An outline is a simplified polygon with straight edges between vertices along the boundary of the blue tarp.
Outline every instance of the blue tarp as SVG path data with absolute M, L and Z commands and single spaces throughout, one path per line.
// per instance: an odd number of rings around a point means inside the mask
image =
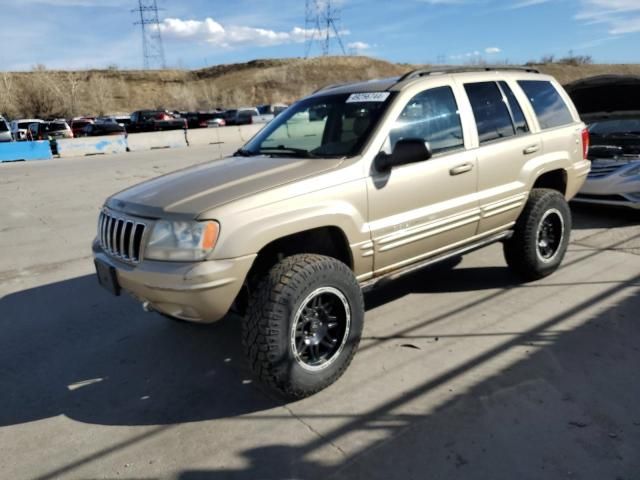
M 25 141 L 23 142 L 14 142 L 0 143 L 0 162 L 40 160 L 47 160 L 52 159 L 52 154 L 49 141 Z

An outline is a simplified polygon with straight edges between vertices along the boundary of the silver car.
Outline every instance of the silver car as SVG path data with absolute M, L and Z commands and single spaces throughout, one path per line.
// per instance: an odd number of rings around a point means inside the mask
M 8 124 L 5 119 L 1 116 L 0 117 L 0 142 L 10 142 L 13 140 L 11 132 Z
M 592 162 L 591 170 L 585 183 L 573 201 L 635 208 L 640 210 L 640 77 L 630 76 L 606 75 L 574 82 L 566 87 L 583 119 L 589 126 L 590 139 L 589 158 Z

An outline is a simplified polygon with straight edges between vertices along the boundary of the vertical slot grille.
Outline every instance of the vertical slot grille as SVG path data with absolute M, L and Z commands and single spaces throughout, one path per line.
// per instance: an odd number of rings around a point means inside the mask
M 103 250 L 109 255 L 131 263 L 138 263 L 141 259 L 141 249 L 144 233 L 146 229 L 146 224 L 121 216 L 116 216 L 106 211 L 100 213 L 98 221 L 98 239 Z

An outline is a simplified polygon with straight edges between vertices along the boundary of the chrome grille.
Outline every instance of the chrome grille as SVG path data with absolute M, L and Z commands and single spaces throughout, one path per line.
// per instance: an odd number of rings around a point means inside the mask
M 612 174 L 622 167 L 627 164 L 613 163 L 604 163 L 592 162 L 590 171 L 587 178 L 600 178 L 605 177 Z
M 112 256 L 131 263 L 138 263 L 141 259 L 142 242 L 146 228 L 146 224 L 133 219 L 111 213 L 106 211 L 101 211 L 98 221 L 98 234 L 100 245 L 105 252 Z

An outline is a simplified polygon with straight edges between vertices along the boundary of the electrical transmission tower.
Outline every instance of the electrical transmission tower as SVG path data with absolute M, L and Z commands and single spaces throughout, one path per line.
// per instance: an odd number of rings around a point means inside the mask
M 305 58 L 309 56 L 314 44 L 320 45 L 323 56 L 329 56 L 331 47 L 331 40 L 335 38 L 343 54 L 347 54 L 340 35 L 338 25 L 340 18 L 339 9 L 332 5 L 331 0 L 306 0 L 305 36 L 306 40 L 305 54 Z
M 138 8 L 131 11 L 139 15 L 139 20 L 133 24 L 141 25 L 144 69 L 157 68 L 165 69 L 166 65 L 158 12 L 157 0 L 138 0 Z

